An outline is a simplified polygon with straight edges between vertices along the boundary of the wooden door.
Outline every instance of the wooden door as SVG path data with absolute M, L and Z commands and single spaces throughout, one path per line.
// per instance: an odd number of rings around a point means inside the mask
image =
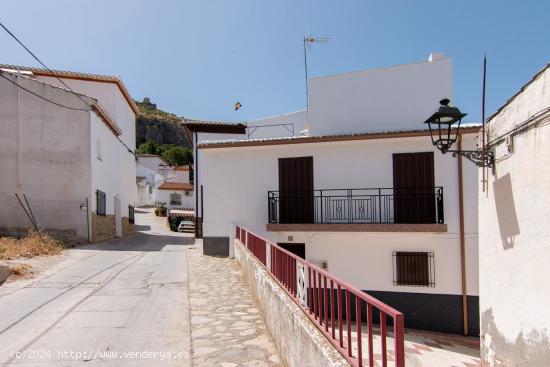
M 436 217 L 434 183 L 434 173 L 433 152 L 422 152 L 420 153 L 413 153 L 393 154 L 394 203 L 394 217 L 395 223 L 436 223 Z
M 305 259 L 305 243 L 277 243 L 277 245 L 286 250 L 299 257 L 303 259 Z
M 313 157 L 299 157 L 295 158 L 279 158 L 279 223 L 313 223 L 314 217 L 313 188 Z

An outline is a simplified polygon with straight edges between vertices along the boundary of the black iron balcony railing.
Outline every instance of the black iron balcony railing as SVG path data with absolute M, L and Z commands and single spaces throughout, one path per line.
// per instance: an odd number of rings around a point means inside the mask
M 354 189 L 327 189 L 307 191 L 268 191 L 268 209 L 269 223 L 315 223 L 322 224 L 345 223 L 444 223 L 443 196 L 443 187 L 413 187 L 409 188 L 376 188 Z

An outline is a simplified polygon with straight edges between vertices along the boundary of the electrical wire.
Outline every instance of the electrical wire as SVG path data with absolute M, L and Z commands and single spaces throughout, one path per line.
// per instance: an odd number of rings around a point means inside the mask
M 52 70 L 43 63 L 40 59 L 13 34 L 2 22 L 0 22 L 0 26 L 18 43 L 37 61 L 47 70 L 51 73 L 55 74 Z M 58 81 L 62 83 L 65 87 L 82 101 L 87 107 L 92 108 L 92 106 L 86 101 L 77 93 L 75 92 L 62 80 L 59 77 L 55 76 Z
M 6 77 L 0 73 L 0 76 L 28 92 L 46 101 L 54 104 L 61 107 L 74 110 L 78 110 L 89 111 L 93 106 L 83 99 L 81 95 L 73 91 L 62 79 L 57 76 L 54 77 L 60 82 L 72 93 L 80 99 L 89 109 L 80 109 L 67 106 L 58 103 L 50 100 L 38 94 L 23 87 L 17 83 Z M 0 26 L 19 44 L 38 62 L 47 70 L 51 73 L 56 74 L 48 67 L 24 44 L 0 21 Z M 126 145 L 117 135 L 116 138 L 129 152 L 135 156 L 136 154 L 133 150 Z
M 90 109 L 82 108 L 76 108 L 64 105 L 57 102 L 51 100 L 31 90 L 26 88 L 14 81 L 4 75 L 0 72 L 0 77 L 1 77 L 25 91 L 43 100 L 53 104 L 60 107 L 72 110 L 83 111 L 90 111 Z

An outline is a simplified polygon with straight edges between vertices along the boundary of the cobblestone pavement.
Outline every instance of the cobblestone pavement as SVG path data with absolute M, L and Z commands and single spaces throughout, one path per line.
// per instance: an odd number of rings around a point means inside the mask
M 407 329 L 405 331 L 405 349 L 406 363 L 407 367 L 480 367 L 481 365 L 479 346 L 479 338 L 473 337 L 466 337 L 458 335 Z M 378 367 L 382 366 L 381 344 L 380 331 L 376 326 L 373 331 L 373 348 L 374 366 Z M 390 353 L 387 363 L 387 367 L 395 367 L 395 361 L 393 357 L 394 350 L 394 341 L 392 332 L 389 330 L 387 340 L 387 348 Z M 364 365 L 368 365 L 368 340 L 365 334 L 362 338 L 362 352 Z M 357 333 L 352 331 L 352 346 L 353 354 L 357 356 L 357 345 L 356 343 Z M 344 328 L 344 345 L 347 344 L 346 330 Z M 352 322 L 352 330 L 356 330 L 356 324 Z
M 232 259 L 203 256 L 201 244 L 199 240 L 193 248 L 188 248 L 188 262 L 190 285 L 189 289 L 191 310 L 191 335 L 193 359 L 193 365 L 198 367 L 215 366 L 227 367 L 246 366 L 282 366 L 273 342 L 265 327 L 258 310 L 241 275 L 236 261 Z

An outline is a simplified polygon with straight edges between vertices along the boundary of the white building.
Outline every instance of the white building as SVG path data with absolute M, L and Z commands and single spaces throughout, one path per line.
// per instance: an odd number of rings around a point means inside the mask
M 177 209 L 177 210 L 194 211 L 195 205 L 194 191 L 193 184 L 190 180 L 190 168 L 188 164 L 184 166 L 179 166 L 173 167 L 166 181 L 159 186 L 159 194 L 158 201 L 166 206 L 168 210 Z
M 133 230 L 130 222 L 137 194 L 136 184 L 135 145 L 135 117 L 137 109 L 122 81 L 116 77 L 61 71 L 56 71 L 7 65 L 0 65 L 1 120 L 0 133 L 1 168 L 0 187 L 3 205 L 0 209 L 0 227 L 9 228 L 29 227 L 29 223 L 14 197 L 14 193 L 26 194 L 42 228 L 74 231 L 79 237 L 97 241 L 120 236 Z M 76 94 L 68 90 L 60 80 L 69 86 Z
M 452 63 L 440 55 L 426 62 L 311 79 L 310 88 L 309 136 L 217 141 L 209 143 L 207 134 L 201 133 L 198 139 L 199 182 L 203 187 L 203 224 L 204 250 L 206 254 L 231 255 L 231 224 L 238 224 L 285 247 L 308 260 L 326 266 L 329 271 L 404 313 L 407 327 L 478 335 L 478 291 L 477 168 L 449 155 L 442 155 L 432 145 L 428 132 L 421 124 L 436 108 L 439 100 L 452 96 Z M 478 127 L 462 129 L 463 149 L 475 149 Z M 462 216 L 459 192 L 464 193 Z
M 490 118 L 487 126 L 489 147 L 494 149 L 496 161 L 494 169 L 486 170 L 487 184 L 479 186 L 480 280 L 481 355 L 484 366 L 549 366 L 550 350 L 548 342 L 550 326 L 550 285 L 547 280 L 550 261 L 550 227 L 547 215 L 550 203 L 550 63 L 538 73 L 527 84 Z
M 163 160 L 160 156 L 151 154 L 138 154 L 136 164 L 136 181 L 138 185 L 138 206 L 151 206 L 159 201 L 159 186 L 165 182 L 169 177 L 171 173 L 175 176 L 169 164 Z

